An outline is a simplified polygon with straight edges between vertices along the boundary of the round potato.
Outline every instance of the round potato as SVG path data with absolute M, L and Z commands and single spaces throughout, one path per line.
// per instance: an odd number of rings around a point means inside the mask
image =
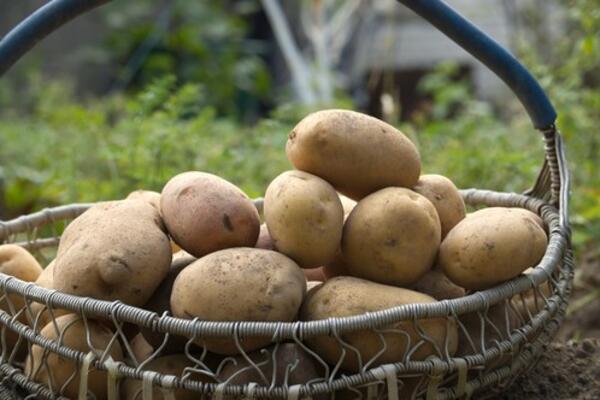
M 33 317 L 37 327 L 42 328 L 48 324 L 51 320 L 53 315 L 56 319 L 56 317 L 70 313 L 70 311 L 63 309 L 52 309 L 52 313 L 46 309 L 45 305 L 37 302 L 32 302 L 31 307 Z M 53 281 L 54 265 L 54 261 L 51 261 L 43 270 L 35 282 L 36 285 L 47 289 L 54 289 Z
M 260 227 L 260 232 L 256 243 L 254 247 L 262 249 L 271 250 L 275 250 L 275 246 L 273 241 L 270 235 L 266 224 L 264 222 Z
M 245 357 L 238 356 L 224 366 L 218 377 L 220 381 L 235 385 L 243 385 L 254 382 L 261 386 L 269 386 L 273 383 L 278 386 L 286 385 L 304 384 L 312 380 L 322 377 L 321 371 L 323 367 L 317 362 L 315 358 L 295 343 L 282 343 L 282 344 L 251 353 L 247 356 L 258 368 L 254 367 Z M 330 397 L 326 395 L 318 395 L 314 399 L 325 399 Z
M 57 341 L 61 338 L 62 345 L 87 354 L 92 350 L 88 342 L 88 338 L 95 351 L 101 353 L 105 351 L 114 361 L 123 361 L 124 359 L 121 347 L 118 340 L 112 341 L 113 332 L 103 324 L 89 319 L 85 323 L 80 316 L 73 314 L 67 314 L 56 319 L 54 323 L 50 323 L 41 330 L 40 334 L 50 340 Z M 25 373 L 35 381 L 47 385 L 52 381 L 52 387 L 57 390 L 67 384 L 62 394 L 71 399 L 78 398 L 78 393 L 80 381 L 80 367 L 75 361 L 62 357 L 55 353 L 46 351 L 38 345 L 33 345 L 25 367 Z M 90 367 L 88 378 L 88 391 L 93 393 L 96 399 L 105 399 L 107 395 L 107 372 Z
M 410 286 L 410 289 L 426 294 L 438 300 L 451 299 L 463 297 L 465 294 L 465 289 L 454 284 L 443 272 L 440 268 L 434 268 L 429 271 L 419 280 Z
M 296 316 L 306 291 L 306 282 L 303 272 L 292 260 L 277 252 L 262 249 L 248 248 L 235 248 L 215 252 L 199 259 L 181 271 L 174 282 L 171 298 L 171 308 L 175 316 L 190 319 L 197 317 L 203 320 L 214 321 L 292 321 Z M 197 344 L 215 353 L 229 355 L 240 352 L 233 339 L 213 337 L 197 338 Z M 241 345 L 246 352 L 265 346 L 271 341 L 271 337 L 241 337 Z
M 53 284 L 56 289 L 64 293 L 110 301 L 119 300 L 130 305 L 139 306 L 145 304 L 169 271 L 172 255 L 169 238 L 166 233 L 158 211 L 146 202 L 138 200 L 124 200 L 96 204 L 68 225 L 61 238 L 54 266 Z
M 465 204 L 457 188 L 451 180 L 441 175 L 431 174 L 426 175 L 422 175 L 413 190 L 427 198 L 434 206 L 438 214 L 441 225 L 441 235 L 442 239 L 446 236 L 448 232 L 466 216 Z
M 149 362 L 144 366 L 143 370 L 153 371 L 167 375 L 172 375 L 182 377 L 184 373 L 185 368 L 194 368 L 195 364 L 183 354 L 175 354 L 157 358 Z M 143 400 L 142 390 L 143 384 L 142 380 L 130 379 L 125 379 L 122 385 L 121 391 L 124 400 Z M 196 400 L 201 397 L 198 392 L 181 389 L 176 389 L 172 392 L 175 400 Z M 162 389 L 155 386 L 152 391 L 152 399 L 161 400 L 171 400 L 173 397 L 166 397 Z M 209 377 L 203 374 L 194 373 L 189 379 L 198 380 L 204 382 L 214 382 Z
M 421 166 L 419 153 L 413 143 L 401 132 L 389 124 L 367 115 L 352 111 L 335 109 L 315 112 L 302 119 L 293 129 L 289 135 L 286 147 L 287 156 L 295 168 L 318 176 L 329 182 L 341 193 L 353 199 L 360 199 L 380 189 L 391 186 L 413 187 L 419 179 Z
M 330 184 L 318 177 L 302 171 L 286 171 L 273 180 L 267 189 L 264 201 L 264 208 L 265 220 L 271 237 L 277 250 L 295 260 L 301 268 L 315 268 L 328 263 L 333 260 L 341 240 L 343 224 L 343 208 L 337 193 Z
M 144 305 L 144 309 L 155 312 L 160 315 L 167 311 L 172 316 L 170 301 L 173 285 L 177 277 L 182 270 L 196 260 L 192 255 L 184 255 L 174 258 L 169 272 L 167 276 L 153 294 L 149 301 Z M 184 353 L 186 344 L 189 340 L 188 338 L 171 334 L 166 345 L 162 348 L 161 355 L 167 355 L 177 353 Z M 149 344 L 155 348 L 159 348 L 162 344 L 166 334 L 153 331 L 149 328 L 141 327 L 140 332 Z
M 349 275 L 395 286 L 407 286 L 417 281 L 432 268 L 439 247 L 441 231 L 439 218 L 431 202 L 424 197 L 408 189 L 402 188 L 385 188 L 362 199 L 350 214 L 344 226 L 342 242 L 342 254 L 344 266 Z
M 456 284 L 467 289 L 476 290 L 488 288 L 515 277 L 528 268 L 536 265 L 541 259 L 545 252 L 547 244 L 547 238 L 545 232 L 529 215 L 517 210 L 506 208 L 492 212 L 481 210 L 487 215 L 477 215 L 482 211 L 477 211 L 462 221 L 449 233 L 440 246 L 439 263 L 446 275 Z
M 479 210 L 475 212 L 467 214 L 468 218 L 474 217 L 478 218 L 493 215 L 499 213 L 502 215 L 505 213 L 517 213 L 523 215 L 523 217 L 530 219 L 542 228 L 547 234 L 547 228 L 542 218 L 538 215 L 526 209 L 515 207 L 507 208 L 509 207 L 488 207 Z
M 20 246 L 12 244 L 0 245 L 0 272 L 14 277 L 27 282 L 32 282 L 37 280 L 43 270 L 35 258 L 24 248 Z M 23 296 L 16 293 L 9 293 L 0 303 L 0 309 L 11 315 L 21 311 L 25 306 L 25 302 Z M 18 334 L 9 329 L 6 329 L 6 345 L 8 350 L 8 354 L 13 351 L 17 344 L 19 338 Z M 19 359 L 25 355 L 26 349 L 26 340 L 22 339 L 16 353 L 16 357 Z M 27 312 L 22 312 L 17 319 L 20 323 L 27 324 Z M 4 292 L 0 289 L 0 296 L 5 296 Z
M 345 371 L 358 372 L 368 361 L 371 368 L 383 364 L 401 361 L 416 343 L 420 343 L 409 358 L 413 360 L 422 360 L 437 353 L 431 342 L 425 341 L 415 328 L 413 321 L 408 320 L 395 323 L 382 329 L 382 336 L 386 343 L 386 350 L 382 353 L 383 345 L 380 336 L 372 330 L 357 331 L 340 334 L 340 338 L 349 345 L 354 347 L 356 351 L 344 351 L 341 343 L 332 336 L 326 335 L 307 338 L 305 342 L 327 362 L 332 365 L 337 364 L 345 353 L 340 365 Z M 345 317 L 383 310 L 401 305 L 431 303 L 437 301 L 431 297 L 411 290 L 384 285 L 352 277 L 334 277 L 310 292 L 302 306 L 300 314 L 301 320 L 308 321 Z M 423 319 L 416 322 L 419 327 L 437 346 L 443 353 L 447 341 L 449 354 L 454 354 L 457 346 L 457 332 L 454 320 L 438 319 Z
M 238 247 L 247 247 L 255 245 L 259 234 L 260 226 L 259 214 L 254 204 L 241 190 L 231 183 L 217 176 L 208 173 L 198 172 L 186 172 L 175 176 L 164 187 L 161 196 L 161 212 L 166 225 L 171 236 L 180 247 L 196 257 L 201 257 L 212 252 L 227 248 Z

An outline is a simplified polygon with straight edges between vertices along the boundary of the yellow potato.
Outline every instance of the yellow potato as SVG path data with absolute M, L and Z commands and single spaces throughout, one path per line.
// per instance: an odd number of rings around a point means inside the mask
M 0 245 L 0 272 L 4 274 L 9 275 L 21 280 L 28 282 L 36 281 L 43 270 L 35 258 L 24 248 L 13 244 Z M 23 296 L 16 293 L 9 293 L 0 303 L 0 309 L 6 312 L 10 315 L 21 312 L 17 320 L 24 324 L 28 323 L 27 313 L 24 309 L 25 303 Z M 6 329 L 6 344 L 9 355 L 12 352 L 18 341 L 19 335 L 9 329 Z M 20 342 L 16 355 L 18 359 L 22 358 L 25 354 L 26 348 L 26 342 L 24 338 Z M 0 289 L 0 296 L 5 296 L 4 292 Z
M 461 195 L 452 181 L 441 175 L 430 174 L 428 175 L 422 175 L 413 190 L 427 198 L 434 206 L 438 214 L 441 225 L 442 239 L 446 236 L 449 231 L 464 218 L 466 214 L 465 205 Z
M 523 215 L 523 217 L 530 219 L 542 228 L 546 233 L 547 228 L 544 222 L 540 216 L 526 209 L 515 207 L 508 208 L 506 207 L 488 207 L 479 210 L 475 212 L 467 214 L 468 217 L 481 217 L 490 216 L 499 213 L 517 213 Z
M 288 322 L 295 319 L 306 290 L 306 281 L 301 269 L 292 260 L 277 252 L 262 249 L 248 248 L 233 248 L 212 253 L 199 259 L 185 268 L 179 274 L 174 283 L 170 302 L 173 314 L 178 317 L 190 319 L 197 317 L 203 320 L 216 321 L 279 321 Z M 204 337 L 197 340 L 198 345 L 218 354 L 237 354 L 239 351 L 233 339 L 212 337 Z M 271 342 L 270 337 L 248 337 L 242 339 L 241 344 L 246 352 L 262 347 Z
M 344 226 L 342 245 L 343 262 L 349 275 L 391 285 L 404 286 L 414 283 L 432 268 L 439 247 L 441 231 L 439 218 L 433 205 L 423 196 L 404 188 L 385 188 L 362 199 L 350 214 Z
M 173 177 L 164 187 L 161 196 L 161 212 L 169 233 L 173 239 L 180 247 L 196 257 L 201 257 L 209 253 L 226 248 L 255 246 L 258 237 L 260 228 L 259 214 L 251 200 L 238 188 L 231 183 L 217 176 L 201 172 L 186 172 Z
M 333 109 L 315 112 L 307 116 L 298 123 L 289 135 L 286 147 L 287 156 L 295 168 L 318 176 L 329 182 L 341 193 L 353 199 L 360 199 L 380 189 L 391 186 L 413 187 L 419 178 L 421 167 L 419 154 L 413 143 L 401 132 L 389 124 L 367 115 L 353 111 Z
M 103 300 L 120 300 L 130 305 L 139 306 L 145 304 L 158 286 L 168 273 L 172 257 L 169 239 L 165 231 L 158 211 L 146 202 L 138 200 L 123 200 L 96 204 L 67 226 L 61 238 L 54 267 L 54 287 L 61 292 L 81 296 L 87 296 Z
M 304 268 L 315 268 L 328 263 L 333 260 L 341 240 L 343 224 L 343 208 L 338 195 L 331 185 L 319 177 L 300 171 L 286 171 L 273 180 L 267 189 L 264 201 L 264 208 L 265 220 L 271 237 L 277 250 L 291 258 Z
M 446 275 L 456 284 L 467 289 L 474 290 L 485 289 L 515 277 L 528 268 L 536 265 L 545 253 L 547 242 L 547 238 L 543 229 L 529 215 L 518 210 L 506 208 L 492 212 L 483 210 L 474 213 L 462 221 L 449 233 L 440 246 L 439 263 Z
M 116 361 L 123 361 L 124 359 L 121 347 L 118 340 L 111 341 L 113 333 L 108 327 L 98 322 L 89 319 L 85 324 L 80 316 L 73 314 L 67 314 L 55 319 L 56 327 L 54 323 L 50 323 L 41 330 L 40 335 L 57 342 L 60 336 L 64 346 L 80 351 L 86 354 L 93 350 L 101 354 L 105 352 Z M 78 393 L 80 381 L 80 367 L 75 361 L 64 358 L 55 353 L 50 352 L 37 345 L 33 345 L 25 367 L 25 373 L 35 381 L 47 385 L 52 381 L 54 390 L 57 391 L 68 382 L 63 393 L 66 397 L 74 399 L 78 397 Z M 97 399 L 105 399 L 107 395 L 107 372 L 90 367 L 88 378 L 88 391 L 92 392 Z M 89 336 L 86 332 L 86 324 L 89 329 Z M 93 348 L 88 344 L 88 338 Z
M 352 277 L 334 277 L 310 292 L 301 308 L 300 317 L 302 321 L 309 321 L 352 316 L 386 309 L 402 305 L 432 303 L 437 301 L 429 296 L 411 290 L 384 285 Z M 358 372 L 365 363 L 372 361 L 369 365 L 373 367 L 383 364 L 402 361 L 407 352 L 419 343 L 411 357 L 412 360 L 423 360 L 428 356 L 438 354 L 430 342 L 424 341 L 415 329 L 412 321 L 402 321 L 383 328 L 381 333 L 387 345 L 385 352 L 381 352 L 383 346 L 379 334 L 369 330 L 339 334 L 342 340 L 357 350 L 361 359 L 360 363 L 355 351 L 347 350 L 341 364 L 343 369 L 350 372 Z M 446 338 L 448 334 L 448 352 L 453 355 L 457 346 L 457 335 L 456 326 L 453 320 L 439 319 L 424 319 L 417 322 L 419 326 L 438 346 L 444 352 Z M 305 339 L 306 343 L 327 362 L 332 365 L 337 364 L 342 355 L 342 345 L 332 336 L 323 335 Z M 408 337 L 410 337 L 410 348 L 408 344 Z

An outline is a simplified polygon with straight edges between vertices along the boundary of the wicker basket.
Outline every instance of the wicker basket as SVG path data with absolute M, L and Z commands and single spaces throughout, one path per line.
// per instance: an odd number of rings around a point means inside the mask
M 23 371 L 24 359 L 19 356 L 20 346 L 39 346 L 73 364 L 72 378 L 78 380 L 79 398 L 94 397 L 87 389 L 87 372 L 92 369 L 107 371 L 107 399 L 118 399 L 118 384 L 126 379 L 140 380 L 137 399 L 150 399 L 154 389 L 160 388 L 164 399 L 175 399 L 173 389 L 184 388 L 198 393 L 197 398 L 357 398 L 415 398 L 438 399 L 468 398 L 475 392 L 482 396 L 501 390 L 530 367 L 558 329 L 567 305 L 574 269 L 568 220 L 568 175 L 561 137 L 554 125 L 556 114 L 537 83 L 519 63 L 490 39 L 440 1 L 401 1 L 434 25 L 496 72 L 517 94 L 527 109 L 536 128 L 541 131 L 545 145 L 545 161 L 537 181 L 531 190 L 520 194 L 471 189 L 462 191 L 466 204 L 477 207 L 490 206 L 521 207 L 539 214 L 548 226 L 549 242 L 544 257 L 532 272 L 490 289 L 473 293 L 461 298 L 429 304 L 408 305 L 351 317 L 308 322 L 279 323 L 271 322 L 217 322 L 179 319 L 123 304 L 73 296 L 45 289 L 0 273 L 1 308 L 0 313 L 1 374 L 5 388 L 16 395 L 42 399 L 63 398 L 64 387 L 57 387 L 51 382 L 37 383 Z M 443 318 L 457 324 L 459 335 L 473 350 L 457 356 L 450 355 L 447 339 L 443 348 L 436 346 L 436 355 L 423 360 L 413 359 L 411 350 L 395 363 L 372 367 L 374 360 L 363 360 L 359 373 L 343 372 L 337 365 L 328 365 L 304 343 L 306 338 L 322 335 L 334 337 L 348 353 L 357 351 L 343 339 L 346 333 L 366 330 L 379 333 L 382 340 L 381 353 L 387 349 L 381 333 L 406 335 L 402 328 L 389 329 L 390 324 L 408 320 L 419 336 L 412 349 L 432 341 L 421 327 L 419 320 L 424 318 Z M 323 367 L 321 376 L 306 382 L 289 382 L 294 363 L 285 366 L 284 378 L 262 374 L 263 381 L 239 386 L 219 378 L 219 372 L 231 359 L 227 358 L 212 366 L 207 366 L 205 353 L 194 353 L 190 345 L 196 339 L 208 336 L 232 338 L 239 342 L 246 338 L 259 336 L 270 339 L 273 345 L 263 352 L 261 360 L 247 358 L 250 370 L 265 371 L 264 367 L 276 361 L 281 343 L 294 343 Z M 65 309 L 77 314 L 85 321 L 101 319 L 113 327 L 113 341 L 120 342 L 128 361 L 117 362 L 96 349 L 76 350 L 40 335 L 40 314 L 45 311 L 53 318 L 57 309 Z M 70 221 L 85 211 L 90 204 L 74 204 L 49 209 L 0 223 L 0 243 L 19 243 L 47 262 L 60 240 L 57 234 Z M 55 0 L 38 10 L 0 41 L 0 75 L 40 39 L 65 22 L 107 0 Z M 164 375 L 147 368 L 148 362 L 161 355 L 163 347 L 177 336 L 189 338 L 185 351 L 191 365 L 181 375 Z M 134 357 L 127 329 L 132 325 L 150 329 L 164 336 L 163 344 L 145 362 Z M 18 335 L 17 346 L 8 346 L 8 335 Z M 34 312 L 33 303 L 42 303 L 44 307 Z M 516 325 L 502 321 L 519 321 Z

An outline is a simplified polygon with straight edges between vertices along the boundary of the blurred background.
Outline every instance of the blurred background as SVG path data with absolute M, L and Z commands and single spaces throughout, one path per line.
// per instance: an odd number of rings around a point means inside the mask
M 122 198 L 135 189 L 159 190 L 170 177 L 186 169 L 213 172 L 239 185 L 251 196 L 260 196 L 272 178 L 290 167 L 284 150 L 288 132 L 309 111 L 330 107 L 352 108 L 369 113 L 399 127 L 419 146 L 424 172 L 447 175 L 461 188 L 475 187 L 520 192 L 532 185 L 543 161 L 543 142 L 520 106 L 501 81 L 438 32 L 392 0 L 231 0 L 215 2 L 179 0 L 138 0 L 134 2 L 115 1 L 69 23 L 37 46 L 0 80 L 0 221 L 58 204 Z M 558 124 L 565 137 L 573 182 L 572 220 L 579 267 L 576 279 L 577 291 L 562 338 L 600 336 L 600 252 L 600 134 L 600 4 L 599 0 L 447 0 L 452 5 L 518 56 L 540 81 L 559 112 Z M 0 36 L 5 34 L 27 15 L 46 2 L 40 0 L 0 1 Z

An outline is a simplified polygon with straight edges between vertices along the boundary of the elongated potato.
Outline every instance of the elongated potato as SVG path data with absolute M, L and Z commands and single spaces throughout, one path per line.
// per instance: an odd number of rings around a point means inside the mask
M 547 244 L 547 238 L 545 232 L 532 217 L 522 211 L 509 208 L 496 210 L 492 212 L 482 210 L 485 215 L 478 215 L 482 211 L 477 211 L 462 221 L 449 233 L 440 246 L 439 263 L 445 273 L 454 283 L 467 289 L 476 290 L 488 288 L 515 277 L 528 268 L 536 265 L 544 254 Z
M 255 245 L 259 234 L 260 226 L 259 214 L 251 200 L 241 190 L 231 183 L 219 177 L 208 173 L 191 171 L 179 174 L 171 179 L 164 187 L 161 196 L 161 212 L 170 235 L 180 247 L 196 257 L 201 257 L 212 252 L 227 248 L 238 247 L 250 247 Z
M 457 188 L 451 180 L 441 175 L 429 174 L 427 175 L 422 175 L 413 190 L 427 198 L 434 206 L 439 216 L 441 225 L 442 239 L 446 236 L 448 232 L 466 216 L 465 204 Z
M 172 256 L 169 238 L 166 233 L 158 211 L 146 202 L 138 200 L 124 200 L 96 204 L 67 226 L 61 238 L 54 267 L 53 279 L 55 288 L 62 292 L 80 296 L 87 296 L 103 300 L 120 300 L 130 305 L 139 306 L 144 305 L 169 271 Z
M 420 157 L 414 144 L 401 132 L 389 124 L 367 115 L 353 111 L 333 109 L 315 112 L 307 116 L 298 123 L 289 135 L 286 147 L 287 156 L 295 168 L 317 175 L 329 182 L 341 193 L 353 199 L 360 199 L 380 189 L 391 186 L 413 187 L 418 180 L 421 168 Z
M 41 330 L 40 335 L 57 342 L 61 337 L 61 345 L 87 354 L 92 351 L 87 340 L 100 355 L 104 351 L 116 361 L 124 361 L 122 350 L 118 340 L 112 340 L 113 332 L 103 324 L 89 319 L 85 324 L 80 316 L 73 314 L 68 314 L 60 317 L 47 325 Z M 35 381 L 47 385 L 52 382 L 53 387 L 58 389 L 67 384 L 64 390 L 64 396 L 73 399 L 78 398 L 78 394 L 80 379 L 80 367 L 75 361 L 62 357 L 55 353 L 48 351 L 37 345 L 33 345 L 25 366 L 25 373 Z M 107 372 L 90 367 L 88 378 L 88 391 L 92 392 L 97 399 L 105 399 L 107 395 Z
M 24 248 L 20 246 L 12 244 L 0 245 L 0 272 L 14 277 L 27 282 L 32 282 L 37 280 L 43 270 L 35 258 Z M 23 296 L 16 293 L 9 293 L 0 303 L 0 308 L 11 316 L 25 307 L 25 302 Z M 11 353 L 17 344 L 19 336 L 10 329 L 6 329 L 6 344 L 8 351 L 7 355 Z M 18 360 L 25 355 L 26 347 L 25 339 L 22 339 L 16 354 Z M 24 324 L 28 323 L 26 312 L 21 312 L 17 320 Z M 0 297 L 6 294 L 0 290 Z
M 342 245 L 342 253 L 344 266 L 349 275 L 391 285 L 404 286 L 414 283 L 432 268 L 439 247 L 441 231 L 439 218 L 433 205 L 424 197 L 408 189 L 402 188 L 385 188 L 362 199 L 350 214 L 344 226 Z
M 302 171 L 286 171 L 273 180 L 267 189 L 264 201 L 264 208 L 265 220 L 271 237 L 277 250 L 293 259 L 300 266 L 304 268 L 315 268 L 328 263 L 333 260 L 341 240 L 344 215 L 342 205 L 337 193 L 330 184 L 318 177 Z
M 411 290 L 379 284 L 352 277 L 336 277 L 311 290 L 302 306 L 300 314 L 301 320 L 310 321 L 358 315 L 407 304 L 432 303 L 437 301 L 429 296 Z M 381 336 L 371 330 L 357 331 L 339 334 L 341 339 L 357 351 L 346 350 L 341 365 L 344 370 L 357 373 L 364 364 L 371 361 L 370 368 L 383 364 L 401 361 L 411 347 L 422 340 L 412 321 L 401 321 L 381 329 Z M 446 335 L 448 335 L 448 353 L 453 355 L 457 347 L 457 333 L 455 321 L 443 319 L 425 319 L 417 321 L 420 329 L 444 352 Z M 339 362 L 343 352 L 342 344 L 332 336 L 325 335 L 307 338 L 306 343 L 328 363 L 334 365 Z M 427 341 L 422 341 L 412 354 L 411 360 L 422 360 L 429 356 L 437 353 L 433 345 Z M 384 351 L 381 337 L 387 343 Z M 360 354 L 360 363 L 356 351 Z M 410 347 L 407 339 L 410 338 Z
M 248 248 L 235 248 L 218 251 L 201 258 L 183 269 L 176 278 L 171 295 L 171 308 L 175 316 L 190 319 L 197 317 L 203 320 L 214 321 L 281 321 L 288 322 L 295 319 L 306 291 L 306 281 L 302 270 L 291 259 L 277 252 L 262 249 Z M 232 338 L 204 337 L 197 340 L 198 344 L 215 353 L 224 355 L 237 354 L 239 351 Z M 241 340 L 241 345 L 246 352 L 262 347 L 270 343 L 270 337 L 248 337 Z

